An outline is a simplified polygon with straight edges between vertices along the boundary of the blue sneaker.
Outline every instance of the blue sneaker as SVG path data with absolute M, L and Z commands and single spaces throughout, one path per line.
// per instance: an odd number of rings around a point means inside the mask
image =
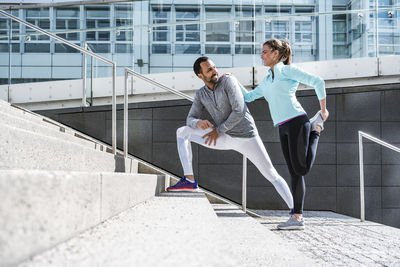
M 196 179 L 194 183 L 189 182 L 184 175 L 179 182 L 173 186 L 168 187 L 167 190 L 169 192 L 184 192 L 197 191 L 198 189 L 198 185 Z

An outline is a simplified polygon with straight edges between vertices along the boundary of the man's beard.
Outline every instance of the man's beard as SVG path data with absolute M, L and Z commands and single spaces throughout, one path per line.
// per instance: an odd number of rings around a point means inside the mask
M 214 74 L 216 75 L 211 76 L 209 80 L 207 82 L 215 84 L 218 82 L 218 77 L 219 79 L 218 74 Z M 213 78 L 216 77 L 216 79 Z

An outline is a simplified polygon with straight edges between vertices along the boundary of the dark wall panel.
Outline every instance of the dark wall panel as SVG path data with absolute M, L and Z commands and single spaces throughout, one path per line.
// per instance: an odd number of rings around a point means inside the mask
M 360 208 L 358 131 L 360 130 L 400 147 L 400 85 L 391 85 L 386 90 L 384 84 L 381 89 L 376 86 L 372 87 L 344 89 L 328 89 L 327 104 L 330 116 L 321 135 L 314 167 L 305 178 L 307 187 L 305 209 L 312 210 L 330 210 L 356 217 L 360 217 Z M 181 177 L 182 171 L 176 146 L 176 130 L 185 124 L 187 114 L 190 108 L 190 102 L 173 100 L 161 102 L 130 104 L 129 111 L 129 152 Z M 392 151 L 368 140 L 364 139 L 364 159 L 366 218 L 400 228 L 400 154 Z M 242 155 L 234 151 L 216 151 L 192 143 L 194 172 L 201 186 L 239 203 L 241 202 L 242 172 Z M 41 113 L 105 142 L 111 143 L 111 113 L 110 106 L 63 110 L 43 111 Z M 281 149 L 278 128 L 273 125 L 266 100 L 258 100 L 247 105 L 256 121 L 257 127 L 269 155 L 279 174 L 290 184 L 290 176 Z M 248 207 L 262 209 L 287 209 L 286 205 L 270 182 L 264 178 L 253 164 L 248 163 Z M 298 98 L 311 118 L 319 108 L 319 103 L 313 91 L 298 91 Z M 122 149 L 123 113 L 120 105 L 117 113 L 118 145 Z

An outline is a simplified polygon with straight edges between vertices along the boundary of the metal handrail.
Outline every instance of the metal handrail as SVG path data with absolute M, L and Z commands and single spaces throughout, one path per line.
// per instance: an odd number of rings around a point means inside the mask
M 192 102 L 194 101 L 194 98 L 175 89 L 170 88 L 164 85 L 134 71 L 128 68 L 125 68 L 125 81 L 124 114 L 124 154 L 126 157 L 128 148 L 127 149 L 128 139 L 128 124 L 127 120 L 128 116 L 128 104 L 127 100 L 128 88 L 128 75 L 130 74 L 152 84 L 161 88 L 174 94 L 182 97 Z M 245 213 L 249 213 L 246 208 L 247 204 L 247 159 L 243 154 L 243 159 L 242 182 L 243 180 L 242 187 L 242 209 Z
M 363 223 L 365 220 L 365 205 L 364 186 L 364 181 L 363 150 L 362 137 L 366 138 L 381 145 L 400 153 L 400 148 L 399 148 L 372 136 L 361 131 L 358 132 L 359 138 L 359 153 L 360 175 L 360 202 L 361 210 L 360 219 Z
M 82 99 L 82 106 L 87 106 L 88 103 L 87 98 L 86 90 L 87 84 L 86 85 L 87 76 L 86 78 L 87 73 L 86 58 L 86 54 L 82 54 L 83 58 L 83 67 L 82 72 L 83 80 Z M 93 83 L 93 76 L 94 70 L 93 57 L 91 57 L 91 73 L 90 78 L 91 82 L 90 91 L 91 89 L 91 94 L 90 98 L 91 100 L 90 104 L 92 105 L 92 101 Z M 86 42 L 84 44 L 84 48 L 89 51 L 93 52 L 90 48 Z
M 154 85 L 159 87 L 160 88 L 170 92 L 186 99 L 192 102 L 193 102 L 194 98 L 188 95 L 183 93 L 178 90 L 170 88 L 145 76 L 134 71 L 128 68 L 125 68 L 125 71 L 130 74 L 143 80 Z
M 113 154 L 116 154 L 116 63 L 98 55 L 66 40 L 39 27 L 12 15 L 8 13 L 3 10 L 0 10 L 0 14 L 13 20 L 28 27 L 33 29 L 49 37 L 65 44 L 83 53 L 84 54 L 89 55 L 112 66 L 112 78 L 113 82 L 112 83 L 113 87 L 112 94 L 112 140 Z

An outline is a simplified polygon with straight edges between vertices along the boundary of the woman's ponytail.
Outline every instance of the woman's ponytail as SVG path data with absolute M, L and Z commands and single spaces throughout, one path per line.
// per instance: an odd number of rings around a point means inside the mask
M 290 45 L 288 41 L 282 41 L 282 51 L 280 51 L 281 56 L 282 55 L 281 59 L 285 65 L 290 65 L 292 60 L 292 51 Z

